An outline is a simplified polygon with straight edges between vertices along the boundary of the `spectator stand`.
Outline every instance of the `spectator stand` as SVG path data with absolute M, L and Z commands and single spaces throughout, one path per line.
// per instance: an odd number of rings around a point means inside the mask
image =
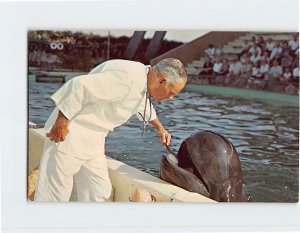
M 233 60 L 237 58 L 242 65 L 238 64 L 240 70 L 235 72 L 234 74 L 231 72 L 223 77 L 214 73 L 209 75 L 207 74 L 203 74 L 202 69 L 206 58 L 202 56 L 199 60 L 195 60 L 186 66 L 189 77 L 189 83 L 203 84 L 225 86 L 229 86 L 241 88 L 245 88 L 278 92 L 289 94 L 298 94 L 299 84 L 299 69 L 294 69 L 299 67 L 299 46 L 298 33 L 270 33 L 257 32 L 255 33 L 249 33 L 234 40 L 219 48 L 221 52 L 218 59 L 222 59 L 226 58 L 233 68 Z M 213 43 L 217 44 L 219 41 L 215 41 L 207 48 L 209 52 L 205 55 L 210 55 L 212 63 L 215 64 L 216 61 L 211 52 L 213 47 Z M 290 68 L 291 78 L 283 78 L 283 74 L 286 67 Z M 244 67 L 246 62 L 249 58 L 251 62 L 251 69 L 248 67 Z M 277 62 L 276 68 L 273 68 L 275 59 Z M 275 77 L 274 74 L 274 70 L 276 71 Z

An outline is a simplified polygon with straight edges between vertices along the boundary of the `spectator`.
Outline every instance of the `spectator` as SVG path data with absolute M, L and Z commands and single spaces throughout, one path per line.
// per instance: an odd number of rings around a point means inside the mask
M 257 51 L 257 52 L 260 56 L 262 52 L 261 48 L 256 44 L 254 42 L 250 48 L 249 47 L 249 52 L 251 56 Z
M 286 52 L 285 50 L 284 55 L 281 60 L 281 65 L 283 69 L 291 67 L 293 63 L 293 58 L 291 57 L 289 52 L 287 50 Z
M 215 79 L 216 75 L 220 74 L 221 69 L 222 65 L 222 63 L 219 58 L 216 58 L 216 61 L 213 66 L 213 77 L 209 78 L 209 84 L 215 84 Z
M 258 42 L 258 40 L 256 36 L 253 36 L 251 39 L 252 44 L 257 44 Z
M 259 46 L 261 49 L 263 54 L 263 51 L 267 51 L 266 43 L 265 42 L 259 45 L 261 46 Z
M 262 89 L 265 89 L 267 85 L 268 79 L 268 74 L 270 69 L 269 64 L 269 62 L 267 58 L 263 60 L 262 60 L 259 72 L 259 76 L 262 78 L 258 81 L 257 82 L 258 86 Z
M 205 62 L 203 66 L 200 71 L 199 75 L 212 75 L 213 71 L 213 63 L 212 63 L 210 58 L 206 56 L 205 57 Z
M 218 44 L 215 48 L 215 56 L 213 57 L 217 58 L 221 58 L 222 52 L 222 50 L 220 46 Z
M 273 40 L 272 42 L 272 38 L 268 38 L 266 45 L 267 50 L 270 52 L 272 52 L 272 51 L 275 46 Z
M 222 65 L 220 73 L 222 75 L 227 75 L 229 72 L 229 62 L 227 58 L 224 58 L 222 62 Z
M 220 84 L 223 85 L 224 83 L 225 78 L 229 71 L 229 64 L 228 59 L 224 58 L 222 61 L 222 64 L 221 69 L 219 73 L 220 74 L 216 76 L 215 81 L 216 79 L 216 84 Z
M 299 65 L 298 63 L 294 69 L 293 68 L 292 78 L 290 79 L 290 83 L 286 86 L 285 91 L 288 94 L 295 94 L 299 93 Z
M 295 53 L 295 51 L 299 48 L 299 44 L 298 33 L 294 33 L 292 36 L 292 39 L 288 41 L 288 44 L 292 52 Z
M 241 51 L 242 54 L 247 53 L 248 53 L 250 48 L 252 44 L 252 42 L 245 41 L 245 42 L 242 47 L 242 53 Z
M 256 78 L 260 79 L 261 77 L 261 73 L 259 71 L 260 69 L 259 62 L 255 62 L 252 68 L 252 72 L 251 76 L 252 78 Z
M 242 63 L 238 60 L 238 56 L 236 55 L 235 55 L 229 67 L 229 72 L 225 80 L 225 85 L 229 85 L 230 83 L 234 83 L 234 80 L 239 77 L 239 76 L 241 72 Z
M 250 60 L 253 64 L 259 62 L 261 59 L 261 57 L 258 51 L 259 50 L 255 50 L 251 57 L 250 56 Z
M 216 60 L 216 61 L 213 66 L 213 74 L 215 75 L 220 74 L 222 66 L 222 63 L 218 57 Z
M 266 44 L 264 40 L 263 36 L 259 36 L 258 40 L 257 41 L 257 45 L 262 49 L 260 50 L 264 50 L 266 46 Z
M 246 88 L 248 89 L 249 88 L 254 87 L 255 84 L 260 84 L 257 81 L 260 79 L 262 79 L 262 75 L 260 73 L 260 67 L 258 62 L 255 62 L 252 68 L 252 70 L 251 77 L 248 79 Z
M 275 60 L 277 60 L 279 64 L 281 64 L 281 60 L 282 58 L 281 54 L 276 54 L 272 61 L 273 62 Z
M 293 70 L 293 75 L 292 73 L 293 79 L 297 79 L 298 82 L 299 80 L 299 64 L 297 64 L 295 68 Z
M 246 73 L 250 74 L 252 70 L 253 65 L 252 64 L 250 58 L 247 58 L 245 63 L 244 66 L 243 66 L 241 71 L 244 73 Z
M 299 48 L 297 48 L 294 54 L 295 54 L 295 55 L 299 60 Z
M 265 43 L 263 36 L 259 36 L 257 44 L 259 45 Z
M 245 64 L 248 59 L 249 61 L 249 52 L 244 52 L 240 58 L 240 62 L 243 64 Z
M 268 79 L 276 79 L 278 80 L 281 76 L 283 72 L 282 67 L 280 66 L 278 61 L 276 60 L 275 59 L 272 63 L 272 66 L 269 72 L 270 78 Z
M 291 54 L 291 50 L 289 46 L 287 41 L 284 41 L 282 44 L 282 50 L 281 54 L 284 54 L 286 51 L 290 53 L 288 54 Z
M 244 64 L 242 64 L 240 77 L 237 79 L 236 80 L 234 84 L 232 84 L 236 87 L 243 87 L 247 84 L 247 80 L 250 78 L 252 70 L 252 66 L 251 62 L 249 58 L 246 58 L 246 60 Z
M 261 61 L 266 60 L 267 60 L 269 64 L 270 61 L 269 56 L 270 58 L 269 53 L 267 50 L 263 50 L 263 53 L 261 57 Z
M 213 59 L 215 55 L 215 48 L 213 44 L 209 44 L 208 48 L 205 50 L 205 54 L 211 59 Z
M 281 56 L 282 50 L 282 48 L 280 42 L 276 42 L 276 44 L 271 53 L 270 58 L 271 62 L 275 57 L 276 56 L 278 55 Z
M 297 65 L 298 67 L 299 61 L 299 49 L 297 49 L 298 52 L 294 55 L 297 57 L 294 58 L 292 66 L 292 69 L 296 67 Z
M 295 86 L 291 83 L 289 84 L 285 87 L 285 93 L 290 94 L 297 94 L 298 93 L 299 95 L 299 87 Z
M 263 60 L 262 60 L 259 72 L 261 77 L 265 78 L 266 74 L 268 74 L 269 70 L 270 70 L 269 63 L 268 59 L 267 58 Z
M 289 84 L 287 83 L 291 81 L 292 75 L 291 71 L 289 67 L 285 67 L 284 69 L 284 73 L 283 73 L 282 77 L 279 78 L 279 81 L 284 84 Z

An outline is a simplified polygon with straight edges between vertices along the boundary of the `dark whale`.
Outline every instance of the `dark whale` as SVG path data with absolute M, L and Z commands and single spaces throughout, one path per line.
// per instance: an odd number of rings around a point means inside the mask
M 246 199 L 242 189 L 243 179 L 242 169 L 238 154 L 236 150 L 230 141 L 220 134 L 210 131 L 199 131 L 183 141 L 179 149 L 177 156 L 168 155 L 162 157 L 160 168 L 160 173 L 161 179 L 187 190 L 190 191 L 199 193 L 214 200 L 221 202 L 239 202 L 246 201 Z

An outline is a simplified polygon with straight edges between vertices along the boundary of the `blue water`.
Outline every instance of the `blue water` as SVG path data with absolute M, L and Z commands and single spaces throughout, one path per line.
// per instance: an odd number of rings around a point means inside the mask
M 183 140 L 198 130 L 212 130 L 220 133 L 229 138 L 236 148 L 240 156 L 244 177 L 244 189 L 249 200 L 256 202 L 298 202 L 299 156 L 299 129 L 298 124 L 299 120 L 298 109 L 294 107 L 274 106 L 258 102 L 235 98 L 227 98 L 188 92 L 182 92 L 174 101 L 166 101 L 156 106 L 159 118 L 172 135 L 171 149 L 176 152 Z M 141 134 L 142 124 L 133 116 L 126 124 L 116 129 L 108 136 L 106 144 L 106 154 L 111 157 L 158 177 L 160 160 L 162 155 L 168 153 L 160 143 L 155 131 L 150 125 L 142 138 Z M 53 102 L 48 98 L 63 84 L 37 83 L 29 81 L 29 120 L 38 124 L 44 124 L 54 107 Z

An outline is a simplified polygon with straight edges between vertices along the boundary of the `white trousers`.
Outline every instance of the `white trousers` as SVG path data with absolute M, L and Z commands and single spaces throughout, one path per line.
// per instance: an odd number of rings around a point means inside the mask
M 111 194 L 112 188 L 108 173 L 107 162 L 104 152 L 105 140 L 108 131 L 95 130 L 89 127 L 85 127 L 73 121 L 69 125 L 69 133 L 64 142 L 56 143 L 51 141 L 47 138 L 44 143 L 44 148 L 40 163 L 39 173 L 34 200 L 46 202 L 57 202 L 55 201 L 65 202 L 69 201 L 73 187 L 73 177 L 76 185 L 77 201 L 88 202 L 93 202 L 108 201 Z M 57 117 L 58 109 L 55 109 L 46 123 L 45 128 L 46 132 L 50 132 L 51 128 Z

